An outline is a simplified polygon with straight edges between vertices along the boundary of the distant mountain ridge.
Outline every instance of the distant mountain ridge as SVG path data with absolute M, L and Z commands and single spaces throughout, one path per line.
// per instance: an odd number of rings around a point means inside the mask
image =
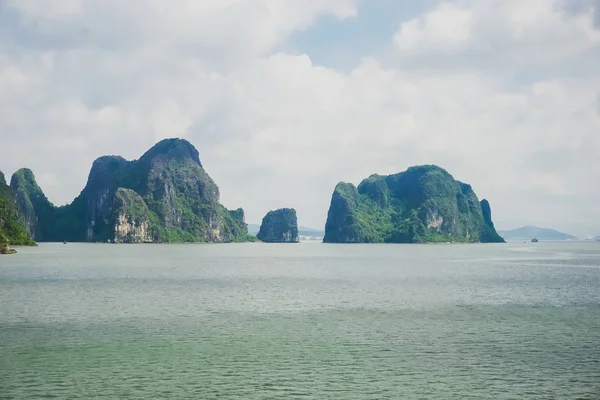
M 523 227 L 511 230 L 505 230 L 497 232 L 506 240 L 529 239 L 536 238 L 540 240 L 569 240 L 578 239 L 575 236 L 552 229 L 548 228 L 541 228 L 529 225 Z
M 303 226 L 299 226 L 299 235 L 303 236 L 322 237 L 325 235 L 325 231 L 308 227 Z
M 256 235 L 259 232 L 260 228 L 260 224 L 247 224 L 248 233 L 252 235 Z

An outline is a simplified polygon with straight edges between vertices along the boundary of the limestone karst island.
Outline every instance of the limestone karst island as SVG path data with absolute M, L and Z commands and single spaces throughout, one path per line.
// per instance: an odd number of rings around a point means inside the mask
M 14 245 L 34 245 L 35 243 L 26 230 L 24 225 L 22 216 L 19 212 L 14 194 L 11 188 L 7 185 L 4 174 L 0 171 L 0 254 L 12 254 L 16 251 L 9 246 Z
M 94 161 L 85 187 L 69 206 L 56 207 L 46 197 L 36 182 L 33 172 L 25 167 L 14 173 L 9 186 L 0 172 L 0 233 L 6 253 L 11 245 L 31 245 L 37 242 L 63 242 L 168 243 L 187 242 L 222 243 L 252 241 L 257 239 L 248 233 L 243 209 L 229 210 L 219 203 L 219 188 L 203 168 L 198 152 L 192 144 L 182 139 L 165 139 L 156 144 L 137 160 L 128 161 L 118 156 L 103 156 Z M 372 175 L 357 186 L 341 182 L 334 189 L 326 223 L 324 243 L 416 243 L 439 242 L 503 242 L 492 224 L 490 206 L 486 199 L 480 202 L 470 185 L 457 181 L 445 170 L 436 166 L 414 166 L 404 172 L 388 176 Z M 281 243 L 298 241 L 297 217 L 295 209 L 285 208 L 269 212 L 264 218 L 258 236 L 259 241 Z
M 299 241 L 298 232 L 297 215 L 295 209 L 284 208 L 273 211 L 271 211 L 264 217 L 259 231 L 256 237 L 261 241 L 275 243 L 294 243 Z
M 348 183 L 340 182 L 336 187 L 333 194 L 326 224 L 324 242 L 333 243 L 416 243 L 439 242 L 504 242 L 495 229 L 491 219 L 491 209 L 487 200 L 479 201 L 470 185 L 457 181 L 444 169 L 431 165 L 411 167 L 405 172 L 387 176 L 373 175 L 362 181 L 358 187 Z

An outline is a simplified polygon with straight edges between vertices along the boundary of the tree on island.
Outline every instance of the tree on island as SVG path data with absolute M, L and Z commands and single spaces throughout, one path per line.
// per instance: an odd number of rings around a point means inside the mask
M 5 234 L 4 233 L 0 233 L 0 254 L 11 254 L 16 252 L 16 251 L 10 248 L 9 245 L 9 241 Z
M 5 250 L 8 248 L 9 244 L 9 242 L 7 238 L 4 233 L 0 233 L 0 250 Z

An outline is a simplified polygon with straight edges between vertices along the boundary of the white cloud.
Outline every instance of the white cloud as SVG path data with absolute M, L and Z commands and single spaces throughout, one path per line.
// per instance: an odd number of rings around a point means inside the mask
M 489 197 L 496 221 L 548 224 L 597 221 L 600 226 L 600 214 L 594 208 L 600 198 L 600 114 L 599 110 L 600 82 L 595 65 L 600 65 L 600 31 L 593 27 L 594 11 L 588 7 L 568 14 L 557 1 L 471 1 L 443 2 L 417 19 L 400 23 L 398 32 L 390 41 L 394 56 L 389 59 L 369 57 L 343 71 L 313 64 L 308 54 L 287 54 L 276 50 L 297 30 L 307 29 L 326 13 L 344 19 L 356 15 L 354 1 L 167 1 L 132 2 L 73 0 L 53 3 L 29 0 L 0 6 L 0 22 L 7 20 L 0 41 L 0 167 L 9 173 L 20 166 L 31 166 L 49 197 L 59 203 L 70 201 L 84 185 L 92 160 L 103 154 L 118 154 L 134 159 L 161 137 L 183 136 L 197 146 L 204 166 L 220 186 L 224 203 L 230 207 L 244 206 L 249 221 L 258 222 L 269 208 L 296 206 L 302 225 L 323 226 L 333 186 L 340 180 L 356 182 L 373 173 L 395 173 L 413 164 L 434 163 L 445 167 L 457 178 L 472 184 L 480 197 Z
M 484 0 L 480 1 L 464 0 L 454 3 L 442 2 L 435 9 L 424 15 L 402 23 L 394 38 L 394 44 L 402 57 L 419 57 L 423 58 L 427 68 L 436 67 L 442 70 L 454 61 L 449 58 L 458 59 L 461 68 L 479 66 L 493 69 L 504 68 L 512 72 L 537 68 L 544 70 L 560 68 L 573 63 L 573 57 L 592 56 L 599 61 L 597 49 L 600 44 L 600 31 L 594 27 L 594 8 L 582 8 L 580 13 L 568 14 L 558 1 L 546 0 Z
M 473 24 L 473 12 L 468 9 L 464 9 L 455 4 L 447 4 L 443 3 L 431 12 L 421 17 L 403 23 L 394 38 L 394 42 L 400 50 L 407 53 L 428 52 L 432 51 L 445 53 L 452 52 L 465 48 L 474 39 Z
M 307 28 L 322 14 L 331 14 L 339 18 L 347 18 L 356 15 L 355 0 L 202 0 L 128 0 L 64 0 L 53 2 L 41 0 L 7 0 L 8 9 L 16 12 L 30 34 L 43 36 L 45 41 L 53 45 L 71 47 L 98 46 L 114 49 L 137 49 L 147 46 L 170 52 L 184 49 L 188 52 L 210 53 L 223 61 L 239 61 L 240 57 L 263 53 L 287 38 L 292 32 Z

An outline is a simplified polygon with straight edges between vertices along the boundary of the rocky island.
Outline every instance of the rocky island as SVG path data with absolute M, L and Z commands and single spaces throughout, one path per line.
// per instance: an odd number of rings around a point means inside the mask
M 219 203 L 219 188 L 204 169 L 200 161 L 198 151 L 188 141 L 181 139 L 165 139 L 151 148 L 136 161 L 128 161 L 119 156 L 103 156 L 94 161 L 86 185 L 78 197 L 69 205 L 56 207 L 50 203 L 37 184 L 33 173 L 26 169 L 18 170 L 10 181 L 19 211 L 24 217 L 28 233 L 38 241 L 111 242 L 139 243 L 152 242 L 236 242 L 249 240 L 242 209 L 228 210 Z
M 22 217 L 19 212 L 14 194 L 11 188 L 7 185 L 4 174 L 0 170 L 0 254 L 10 254 L 16 251 L 9 247 L 9 243 L 13 245 L 35 245 L 35 243 L 28 234 Z
M 491 217 L 491 209 L 487 200 L 479 201 L 470 185 L 457 181 L 445 169 L 432 165 L 410 167 L 407 171 L 387 176 L 373 175 L 361 182 L 358 187 L 348 183 L 340 182 L 336 187 L 332 196 L 326 224 L 324 242 L 329 243 L 417 243 L 440 242 L 505 242 L 495 230 Z
M 286 208 L 268 212 L 262 221 L 262 222 L 257 238 L 263 242 L 276 243 L 295 243 L 299 241 L 298 236 L 298 232 L 297 217 L 295 209 Z

